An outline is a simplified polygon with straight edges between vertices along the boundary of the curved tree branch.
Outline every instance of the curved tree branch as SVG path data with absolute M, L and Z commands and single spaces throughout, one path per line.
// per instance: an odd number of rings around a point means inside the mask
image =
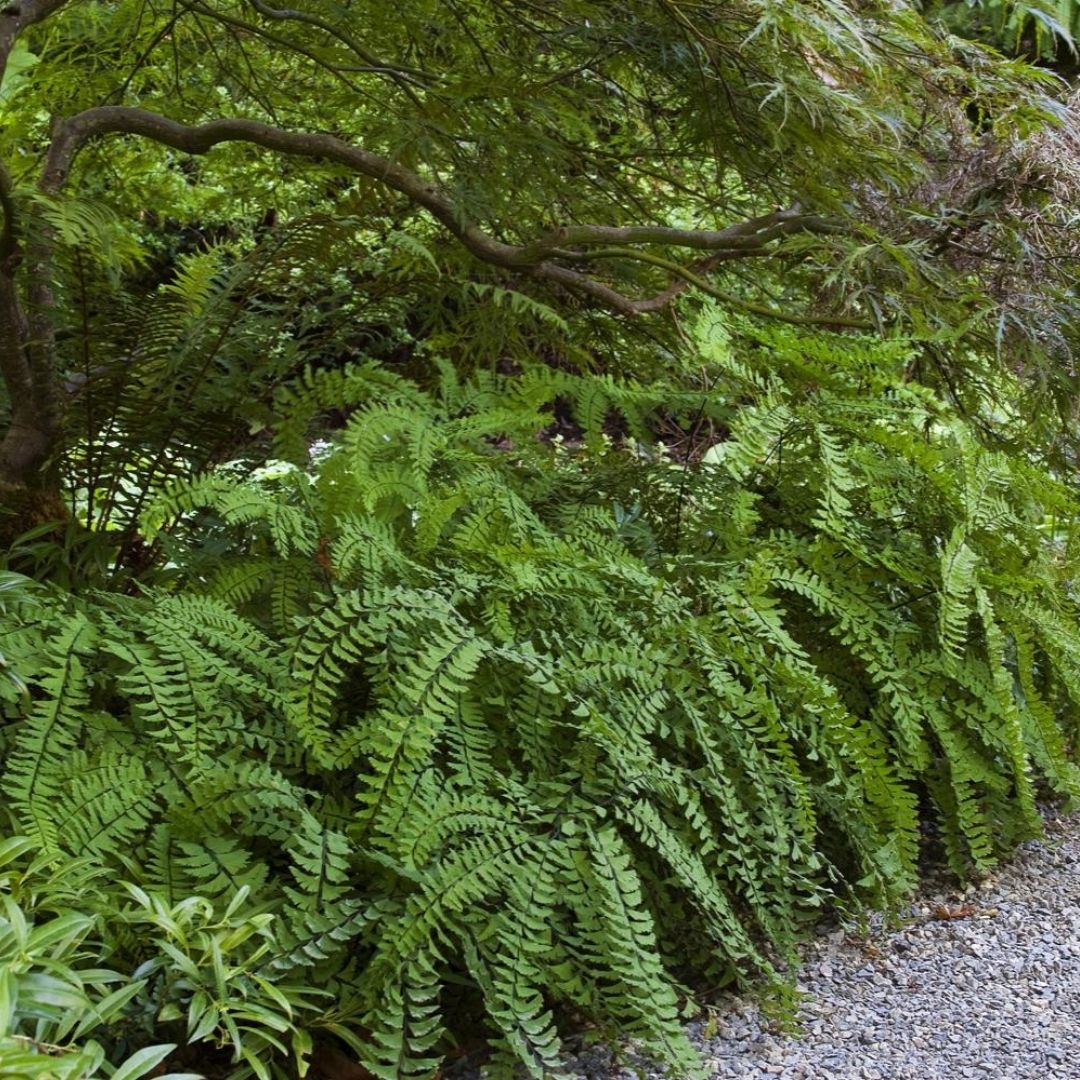
M 10 35 L 9 46 L 27 27 L 44 20 L 67 4 L 69 0 L 16 0 L 0 5 L 0 19 L 3 27 L 0 31 L 0 43 Z
M 397 191 L 428 212 L 480 260 L 506 267 L 525 265 L 514 260 L 523 249 L 497 241 L 475 226 L 462 221 L 457 206 L 431 183 L 380 155 L 352 145 L 328 134 L 292 132 L 244 118 L 218 119 L 194 127 L 140 108 L 103 105 L 55 122 L 40 184 L 43 192 L 55 195 L 62 188 L 76 154 L 93 138 L 108 134 L 124 134 L 140 136 L 189 154 L 203 155 L 221 143 L 241 141 L 287 155 L 335 162 Z
M 797 232 L 834 233 L 841 229 L 837 224 L 794 207 L 736 223 L 720 230 L 679 229 L 662 226 L 614 226 L 579 224 L 560 227 L 530 243 L 519 246 L 503 242 L 465 218 L 459 206 L 433 183 L 385 157 L 328 134 L 290 131 L 245 118 L 225 118 L 189 126 L 160 114 L 134 107 L 102 106 L 56 121 L 40 184 L 42 191 L 55 195 L 63 186 L 77 153 L 92 139 L 113 133 L 139 136 L 190 154 L 203 154 L 222 143 L 240 141 L 282 154 L 335 162 L 396 191 L 427 211 L 478 260 L 502 269 L 526 272 L 590 297 L 617 313 L 633 316 L 660 310 L 689 285 L 746 310 L 791 322 L 827 325 L 868 327 L 866 322 L 839 317 L 790 314 L 755 304 L 719 291 L 700 275 L 723 261 L 768 255 L 774 241 Z M 651 263 L 677 279 L 668 289 L 651 297 L 632 299 L 576 268 L 586 261 L 617 259 Z M 709 252 L 708 257 L 689 267 L 627 245 L 657 246 Z
M 876 326 L 868 320 L 838 315 L 817 315 L 783 311 L 777 308 L 751 301 L 719 289 L 700 275 L 700 270 L 716 264 L 722 257 L 715 256 L 689 268 L 648 252 L 612 248 L 588 254 L 592 258 L 617 258 L 648 263 L 665 269 L 677 279 L 675 283 L 652 297 L 633 299 L 579 272 L 551 264 L 543 264 L 541 276 L 559 282 L 568 288 L 591 295 L 620 314 L 634 316 L 661 310 L 690 286 L 737 309 L 774 320 L 799 325 L 869 330 Z M 753 252 L 748 254 L 764 255 L 768 252 Z M 729 256 L 739 258 L 748 255 Z
M 525 249 L 530 254 L 543 255 L 555 249 L 581 245 L 608 244 L 614 245 L 639 244 L 661 245 L 715 251 L 755 252 L 774 240 L 794 232 L 834 233 L 842 230 L 841 226 L 818 216 L 806 214 L 797 206 L 736 223 L 721 230 L 680 229 L 662 226 L 623 226 L 575 225 L 558 228 Z
M 2 79 L 11 50 L 21 33 L 29 26 L 42 21 L 67 4 L 69 0 L 18 0 L 0 5 L 0 79 Z

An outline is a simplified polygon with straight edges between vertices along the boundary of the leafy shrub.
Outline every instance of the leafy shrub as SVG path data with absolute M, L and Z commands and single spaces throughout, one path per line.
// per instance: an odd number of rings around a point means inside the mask
M 883 902 L 912 888 L 924 826 L 933 826 L 957 871 L 986 866 L 1018 839 L 1038 833 L 1037 787 L 1074 797 L 1080 780 L 1070 755 L 1080 694 L 1080 642 L 1062 554 L 1076 506 L 1063 486 L 1031 463 L 1007 409 L 992 416 L 994 450 L 975 425 L 906 377 L 918 344 L 784 330 L 729 329 L 703 319 L 693 369 L 657 385 L 534 369 L 460 383 L 448 367 L 432 393 L 373 365 L 312 373 L 279 395 L 277 467 L 219 470 L 172 485 L 145 514 L 144 529 L 174 565 L 168 585 L 134 594 L 21 587 L 6 592 L 4 790 L 17 826 L 44 851 L 72 851 L 124 875 L 165 943 L 144 969 L 148 994 L 165 963 L 183 977 L 165 1020 L 187 1013 L 188 1035 L 232 1044 L 240 1073 L 306 1050 L 320 1028 L 345 1040 L 376 1077 L 428 1076 L 479 1014 L 496 1042 L 495 1071 L 558 1072 L 564 1026 L 581 1016 L 633 1037 L 688 1076 L 699 1068 L 680 1025 L 696 986 L 773 971 L 826 898 L 842 888 Z M 309 463 L 310 423 L 331 406 L 351 415 L 326 456 Z M 541 439 L 557 399 L 577 418 L 579 439 Z M 220 955 L 244 933 L 261 944 L 222 981 Z M 677 454 L 647 437 L 662 422 L 679 434 Z M 290 987 L 325 989 L 331 1009 Z
M 260 962 L 274 948 L 268 928 L 274 916 L 250 911 L 246 889 L 238 890 L 223 911 L 201 897 L 189 897 L 172 905 L 131 885 L 119 890 L 102 887 L 104 868 L 92 859 L 57 858 L 28 837 L 15 837 L 0 843 L 0 1061 L 4 1076 L 24 1080 L 78 1080 L 104 1074 L 116 1080 L 136 1080 L 151 1073 L 159 1080 L 197 1080 L 199 1073 L 164 1072 L 179 1044 L 152 1042 L 163 1033 L 196 1042 L 213 1034 L 232 1051 L 240 1075 L 290 1075 L 278 1067 L 287 1062 L 286 1048 L 302 1067 L 311 1051 L 311 1037 L 294 1021 L 298 1012 L 310 1011 L 319 991 L 276 985 L 261 971 Z
M 46 854 L 35 857 L 28 866 L 18 866 L 19 858 L 37 847 L 29 838 L 17 837 L 0 842 L 0 1064 L 4 1076 L 24 1080 L 80 1080 L 102 1074 L 107 1049 L 89 1036 L 122 1020 L 126 1006 L 142 990 L 144 983 L 89 962 L 96 958 L 92 937 L 98 919 L 77 907 L 79 890 L 90 888 L 100 872 L 83 863 L 68 860 L 58 867 Z M 176 1045 L 145 1045 L 113 1069 L 103 1071 L 119 1080 L 136 1080 L 154 1070 Z M 185 1074 L 168 1074 L 168 1080 L 189 1080 Z

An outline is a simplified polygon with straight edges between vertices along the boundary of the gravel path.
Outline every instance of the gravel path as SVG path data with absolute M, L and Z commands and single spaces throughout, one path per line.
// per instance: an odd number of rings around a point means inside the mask
M 787 1035 L 776 1033 L 756 1006 L 740 1000 L 714 1018 L 711 1031 L 696 1023 L 692 1031 L 716 1078 L 779 1078 L 783 1080 L 1035 1080 L 1080 1080 L 1080 815 L 1047 823 L 1047 841 L 1027 843 L 1008 866 L 963 894 L 929 891 L 911 908 L 911 921 L 899 930 L 885 929 L 877 919 L 863 933 L 840 929 L 824 934 L 808 948 L 797 987 L 808 996 L 802 1002 L 799 1032 Z M 609 1054 L 598 1050 L 585 1052 L 578 1060 L 578 1076 L 595 1080 L 635 1080 L 639 1073 L 613 1065 Z

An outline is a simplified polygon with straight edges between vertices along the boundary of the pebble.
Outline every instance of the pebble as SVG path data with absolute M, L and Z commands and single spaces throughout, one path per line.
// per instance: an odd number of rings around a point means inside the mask
M 709 1028 L 718 1034 L 706 1040 L 700 1022 L 689 1029 L 715 1080 L 780 1077 L 784 1080 L 1080 1080 L 1080 815 L 1062 819 L 1048 814 L 1046 839 L 1022 845 L 1013 860 L 980 882 L 959 892 L 928 889 L 908 911 L 911 924 L 891 931 L 878 916 L 871 917 L 869 934 L 846 928 L 824 930 L 806 949 L 798 987 L 806 993 L 797 1030 L 780 1034 L 750 998 L 730 999 Z M 573 1061 L 567 1075 L 585 1080 L 613 1080 L 636 1075 L 648 1080 L 684 1080 L 644 1065 L 635 1071 L 614 1063 L 611 1051 L 593 1047 Z M 958 917 L 940 919 L 942 905 Z

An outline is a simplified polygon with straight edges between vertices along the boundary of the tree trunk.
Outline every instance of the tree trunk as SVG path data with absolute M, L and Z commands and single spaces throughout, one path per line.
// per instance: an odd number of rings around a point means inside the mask
M 5 164 L 0 161 L 0 375 L 9 403 L 8 425 L 0 438 L 0 551 L 7 547 L 11 539 L 27 528 L 67 515 L 59 490 L 58 454 L 61 444 L 60 400 L 55 370 L 49 240 L 46 232 L 32 250 L 28 276 L 29 317 L 17 281 L 23 259 L 21 231 L 11 176 Z M 45 19 L 65 5 L 69 0 L 23 0 L 3 5 L 0 15 L 0 79 L 16 40 L 26 28 Z
M 42 386 L 34 374 L 45 375 L 50 385 L 54 378 L 48 356 L 48 332 L 43 325 L 38 327 L 38 335 L 46 334 L 46 341 L 31 341 L 31 322 L 24 311 L 15 278 L 14 258 L 9 257 L 0 267 L 0 370 L 10 403 L 10 419 L 0 441 L 0 548 L 7 546 L 13 538 L 30 527 L 66 515 L 60 496 L 56 457 L 61 437 L 60 418 L 55 403 L 55 388 L 51 385 Z M 48 311 L 42 311 L 35 322 L 47 319 Z M 37 364 L 32 358 L 35 349 L 38 353 Z

